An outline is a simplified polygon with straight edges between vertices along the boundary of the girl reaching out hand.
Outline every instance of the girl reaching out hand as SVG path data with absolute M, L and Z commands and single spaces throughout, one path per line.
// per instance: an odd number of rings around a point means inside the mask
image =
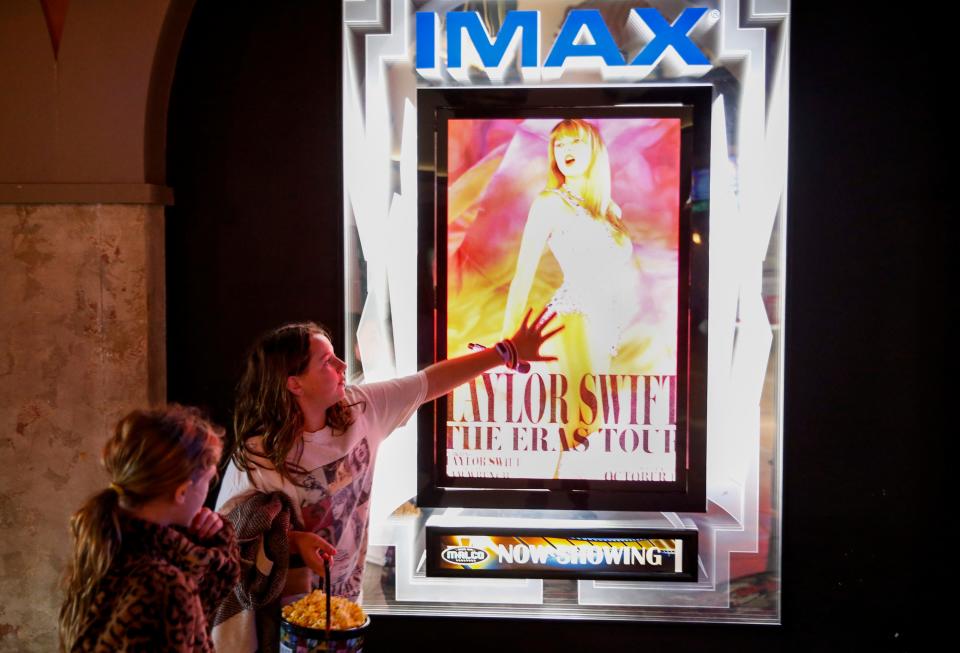
M 509 361 L 498 350 L 525 361 L 555 360 L 540 353 L 541 345 L 561 329 L 549 327 L 554 316 L 544 309 L 534 320 L 530 311 L 502 346 L 439 362 L 414 375 L 382 382 L 351 386 L 345 383 L 346 364 L 337 356 L 328 333 L 315 323 L 297 323 L 280 327 L 260 338 L 249 355 L 238 390 L 235 418 L 237 439 L 218 499 L 218 507 L 253 491 L 263 493 L 284 492 L 295 509 L 294 522 L 302 525 L 290 531 L 291 548 L 302 555 L 304 566 L 322 574 L 322 556 L 331 555 L 331 593 L 356 600 L 360 594 L 366 550 L 372 480 L 379 446 L 392 431 L 406 422 L 420 404 L 441 397 L 489 369 Z M 288 582 L 288 594 L 310 590 L 308 585 L 294 589 Z

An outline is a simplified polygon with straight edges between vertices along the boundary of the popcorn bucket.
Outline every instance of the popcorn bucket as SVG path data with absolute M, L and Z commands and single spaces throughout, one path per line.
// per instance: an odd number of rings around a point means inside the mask
M 298 626 L 283 619 L 281 624 L 279 649 L 281 653 L 362 653 L 364 636 L 370 624 L 370 617 L 359 627 L 343 630 L 331 630 L 328 642 L 325 630 Z
M 364 636 L 371 622 L 368 615 L 361 625 L 347 629 L 331 629 L 331 602 L 330 583 L 325 581 L 326 629 L 303 626 L 293 623 L 282 617 L 281 623 L 279 649 L 281 653 L 360 653 L 363 649 Z M 324 558 L 325 578 L 330 579 L 329 559 Z

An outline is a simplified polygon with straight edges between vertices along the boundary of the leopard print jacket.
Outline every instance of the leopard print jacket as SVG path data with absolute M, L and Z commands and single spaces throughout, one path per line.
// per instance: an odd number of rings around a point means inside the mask
M 179 527 L 165 527 L 124 515 L 121 519 L 122 544 L 120 552 L 97 590 L 85 629 L 70 651 L 135 653 L 188 652 L 213 652 L 214 648 L 210 634 L 213 613 L 221 600 L 228 595 L 239 577 L 240 566 L 233 526 L 225 521 L 222 530 L 201 544 Z

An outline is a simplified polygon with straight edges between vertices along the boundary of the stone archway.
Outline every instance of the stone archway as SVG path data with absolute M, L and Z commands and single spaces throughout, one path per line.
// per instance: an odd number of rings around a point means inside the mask
M 167 101 L 179 47 L 194 0 L 92 0 L 7 0 L 0 5 L 0 84 L 5 90 L 0 116 L 0 325 L 0 450 L 7 468 L 0 480 L 0 596 L 17 597 L 0 608 L 0 651 L 55 651 L 60 577 L 68 552 L 67 521 L 84 497 L 106 482 L 97 465 L 99 449 L 111 424 L 131 407 L 165 400 L 164 303 L 164 206 L 173 200 L 164 176 Z

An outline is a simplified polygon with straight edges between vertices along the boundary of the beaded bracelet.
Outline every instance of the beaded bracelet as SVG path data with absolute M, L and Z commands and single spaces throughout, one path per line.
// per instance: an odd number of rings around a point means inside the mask
M 508 369 L 514 369 L 516 365 L 517 359 L 514 350 L 506 344 L 510 341 L 501 341 L 494 346 L 496 350 L 503 360 Z
M 505 366 L 509 369 L 524 373 L 529 372 L 530 366 L 529 362 L 519 359 L 519 354 L 514 343 L 510 339 L 506 339 L 494 345 L 494 348 L 501 357 Z M 469 343 L 468 348 L 472 350 L 483 350 L 488 348 L 486 346 L 475 343 Z

